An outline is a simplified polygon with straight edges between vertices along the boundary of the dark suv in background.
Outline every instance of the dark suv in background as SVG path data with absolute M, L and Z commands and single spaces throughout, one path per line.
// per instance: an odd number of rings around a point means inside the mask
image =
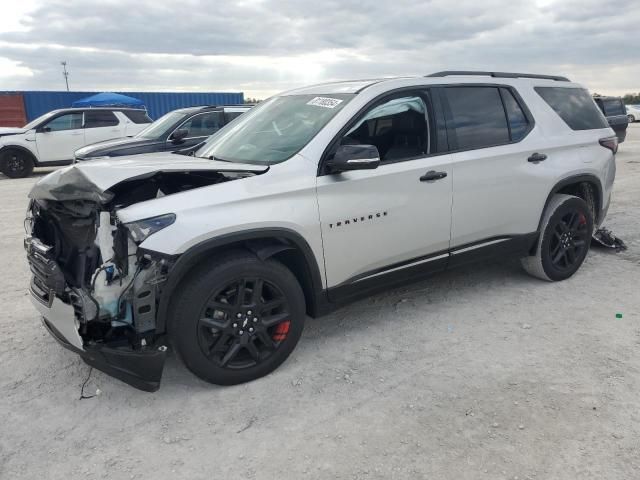
M 230 105 L 228 106 L 203 106 L 178 109 L 166 114 L 134 136 L 114 139 L 92 144 L 76 150 L 75 155 L 75 161 L 84 161 L 98 158 L 111 157 L 157 152 L 183 150 L 188 151 L 192 147 L 198 145 L 225 125 L 251 108 L 253 105 Z
M 599 108 L 605 116 L 610 126 L 615 132 L 618 139 L 618 143 L 624 142 L 629 121 L 624 103 L 621 97 L 599 96 L 595 96 L 594 99 Z

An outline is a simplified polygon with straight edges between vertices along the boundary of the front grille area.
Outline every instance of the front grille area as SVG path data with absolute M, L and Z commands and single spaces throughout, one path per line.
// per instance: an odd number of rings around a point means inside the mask
M 33 276 L 31 282 L 30 288 L 32 295 L 36 298 L 42 303 L 48 307 L 51 307 L 54 297 L 53 292 L 44 285 L 42 283 L 36 276 Z
M 34 245 L 37 241 L 33 241 L 28 245 L 27 257 L 30 269 L 34 277 L 35 287 L 42 290 L 50 291 L 59 295 L 63 294 L 65 290 L 65 282 L 64 275 L 55 261 L 48 257 L 48 253 L 43 253 L 37 249 Z

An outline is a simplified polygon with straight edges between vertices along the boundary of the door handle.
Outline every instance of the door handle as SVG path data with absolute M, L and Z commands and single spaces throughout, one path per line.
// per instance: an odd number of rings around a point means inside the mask
M 530 157 L 527 158 L 528 162 L 537 163 L 543 161 L 547 159 L 547 155 L 546 154 L 542 154 L 535 152 L 537 153 L 533 153 Z
M 447 176 L 447 172 L 438 172 L 434 170 L 431 170 L 427 172 L 427 173 L 420 177 L 420 181 L 423 182 L 429 182 L 445 178 Z

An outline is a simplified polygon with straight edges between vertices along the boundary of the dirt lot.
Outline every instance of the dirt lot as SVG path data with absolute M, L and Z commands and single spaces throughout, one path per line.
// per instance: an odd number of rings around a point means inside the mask
M 229 479 L 317 478 L 410 479 L 640 479 L 640 155 L 640 124 L 634 124 L 620 152 L 614 199 L 606 224 L 629 244 L 629 251 L 617 254 L 593 249 L 579 273 L 568 281 L 552 285 L 525 276 L 517 262 L 481 265 L 440 275 L 427 281 L 354 304 L 326 318 L 310 322 L 294 355 L 275 374 L 243 386 L 220 388 L 198 381 L 172 356 L 167 363 L 161 389 L 155 394 L 143 393 L 94 370 L 84 392 L 100 396 L 79 401 L 80 389 L 90 369 L 74 355 L 63 349 L 44 331 L 27 295 L 28 272 L 22 246 L 26 194 L 36 179 L 12 180 L 0 177 L 0 309 L 0 479 L 142 478 Z

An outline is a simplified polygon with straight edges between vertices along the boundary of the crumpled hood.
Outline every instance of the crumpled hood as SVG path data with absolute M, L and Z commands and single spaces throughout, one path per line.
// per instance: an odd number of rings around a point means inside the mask
M 255 165 L 225 162 L 185 156 L 168 153 L 154 153 L 142 155 L 125 156 L 114 159 L 109 159 L 78 163 L 62 169 L 55 171 L 44 177 L 35 184 L 29 194 L 29 198 L 38 199 L 63 201 L 68 200 L 91 200 L 100 203 L 107 203 L 113 198 L 113 194 L 107 190 L 124 181 L 152 176 L 160 172 L 185 172 L 204 171 L 227 172 L 245 172 L 264 173 L 270 168 L 265 165 Z
M 0 136 L 8 135 L 12 135 L 24 133 L 28 131 L 23 128 L 11 127 L 0 127 Z

